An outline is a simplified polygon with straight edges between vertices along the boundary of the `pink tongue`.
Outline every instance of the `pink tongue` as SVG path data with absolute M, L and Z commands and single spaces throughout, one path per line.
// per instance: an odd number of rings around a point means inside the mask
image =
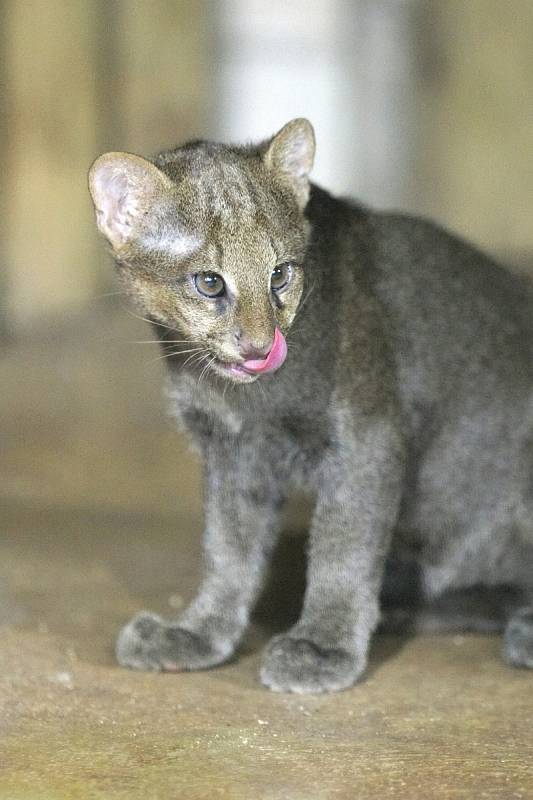
M 273 344 L 271 349 L 265 359 L 246 361 L 240 366 L 249 372 L 260 373 L 271 372 L 277 370 L 283 363 L 287 354 L 287 345 L 284 337 L 280 330 L 276 326 Z

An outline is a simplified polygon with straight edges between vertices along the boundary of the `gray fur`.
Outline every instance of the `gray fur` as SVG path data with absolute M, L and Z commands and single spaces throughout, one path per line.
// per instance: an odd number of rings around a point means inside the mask
M 121 632 L 116 652 L 121 664 L 139 669 L 194 670 L 225 661 L 234 653 L 247 626 L 277 535 L 280 509 L 292 483 L 302 485 L 317 497 L 310 535 L 306 592 L 302 616 L 292 629 L 272 641 L 264 656 L 260 680 L 275 691 L 315 692 L 339 690 L 351 686 L 365 670 L 370 639 L 379 622 L 385 563 L 415 564 L 421 595 L 431 603 L 447 593 L 480 586 L 492 589 L 508 584 L 529 600 L 533 583 L 533 330 L 533 306 L 529 286 L 462 241 L 426 221 L 396 214 L 377 213 L 333 197 L 314 185 L 304 214 L 306 194 L 301 171 L 290 189 L 291 162 L 283 158 L 288 133 L 272 159 L 272 143 L 241 149 L 198 142 L 162 155 L 153 163 L 173 182 L 176 237 L 185 229 L 203 245 L 183 262 L 151 253 L 146 235 L 117 256 L 124 283 L 153 321 L 167 357 L 171 410 L 201 450 L 205 461 L 205 575 L 195 600 L 175 624 L 150 615 L 139 615 Z M 212 369 L 189 363 L 165 341 L 177 338 L 198 341 L 211 353 L 228 352 L 232 329 L 239 324 L 251 339 L 265 337 L 279 323 L 289 342 L 289 356 L 279 371 L 239 385 Z M 239 302 L 220 310 L 218 320 L 184 287 L 186 275 L 198 268 L 216 270 L 233 282 Z M 505 632 L 505 657 L 514 665 L 533 666 L 533 611 L 526 606 L 511 618 Z M 264 282 L 277 258 L 289 255 L 301 264 L 301 281 L 280 311 L 273 307 Z M 296 125 L 299 138 L 295 159 L 306 144 L 307 128 Z M 171 215 L 157 207 L 168 240 Z M 283 176 L 270 165 L 283 163 Z

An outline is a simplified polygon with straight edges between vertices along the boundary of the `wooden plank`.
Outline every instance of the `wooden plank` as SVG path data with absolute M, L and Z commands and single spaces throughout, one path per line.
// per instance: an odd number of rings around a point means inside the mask
M 7 0 L 3 5 L 3 51 L 7 85 L 7 143 L 3 150 L 6 241 L 3 257 L 8 287 L 6 306 L 10 328 L 17 329 L 83 306 L 109 278 L 104 251 L 95 234 L 92 209 L 86 186 L 86 170 L 96 155 L 106 149 L 121 149 L 149 153 L 205 133 L 206 84 L 207 3 L 188 0 L 119 0 L 115 2 L 72 0 Z
M 5 185 L 7 239 L 5 253 L 9 284 L 7 308 L 9 324 L 15 328 L 23 327 L 51 314 L 78 307 L 92 294 L 97 278 L 94 267 L 95 239 L 86 182 L 86 171 L 95 151 L 95 95 L 92 18 L 94 7 L 79 0 L 27 1 L 8 0 L 4 6 L 4 54 L 8 83 L 8 127 Z
M 533 229 L 531 222 L 533 203 L 533 171 L 530 157 L 533 134 L 533 4 L 530 0 L 515 0 L 511 3 L 503 3 L 499 0 L 450 0 L 440 4 L 426 3 L 425 25 L 421 39 L 427 48 L 425 73 L 427 85 L 422 87 L 421 112 L 424 116 L 425 147 L 420 150 L 422 194 L 426 210 L 466 236 L 509 260 L 522 259 L 527 263 L 528 254 L 533 253 Z
M 188 139 L 205 136 L 208 101 L 209 61 L 209 34 L 208 15 L 210 4 L 205 0 L 159 0 L 155 3 L 148 0 L 121 0 L 117 20 L 117 48 L 120 54 L 121 74 L 116 76 L 117 98 L 119 105 L 123 137 L 120 149 L 146 154 L 174 146 Z

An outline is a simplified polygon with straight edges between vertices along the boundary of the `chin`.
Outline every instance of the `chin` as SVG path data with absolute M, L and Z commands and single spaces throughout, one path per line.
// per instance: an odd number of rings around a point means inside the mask
M 249 384 L 255 382 L 259 376 L 247 372 L 238 368 L 231 364 L 226 364 L 220 361 L 216 361 L 211 366 L 212 371 L 233 383 L 238 384 Z

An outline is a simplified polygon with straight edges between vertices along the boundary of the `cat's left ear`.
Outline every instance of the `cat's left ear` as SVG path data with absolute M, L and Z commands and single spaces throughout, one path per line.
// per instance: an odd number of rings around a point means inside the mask
M 315 139 L 314 130 L 310 122 L 304 118 L 297 118 L 287 123 L 271 140 L 264 155 L 264 164 L 278 175 L 285 183 L 289 184 L 295 194 L 299 207 L 303 210 L 309 198 L 309 175 L 313 166 L 315 150 Z

